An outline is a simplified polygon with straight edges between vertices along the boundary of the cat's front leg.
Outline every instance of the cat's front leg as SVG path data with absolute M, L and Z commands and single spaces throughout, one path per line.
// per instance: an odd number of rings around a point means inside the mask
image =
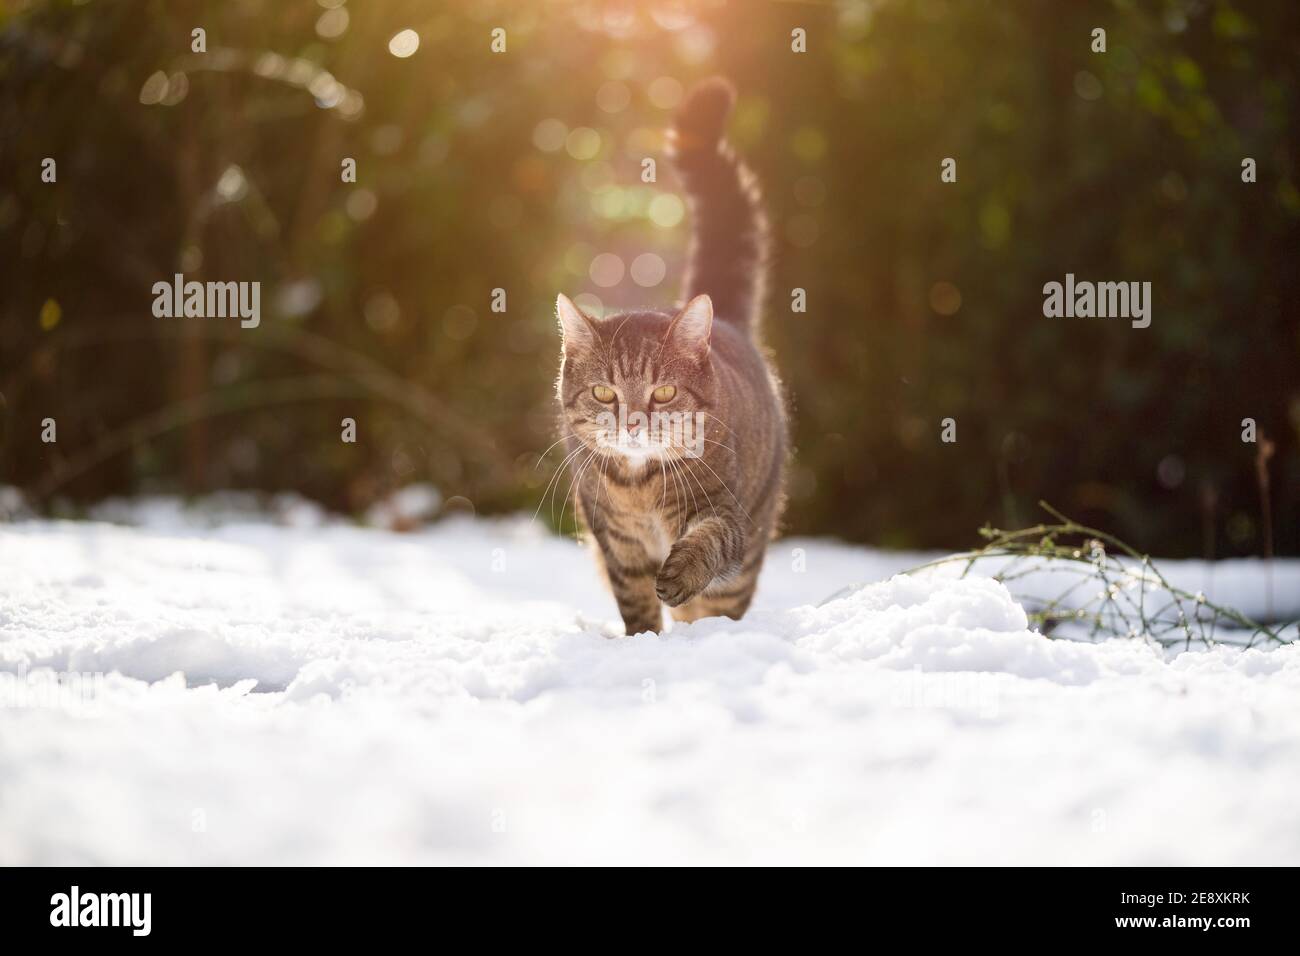
M 627 549 L 601 544 L 602 563 L 623 620 L 626 634 L 632 635 L 648 631 L 658 633 L 663 627 L 663 614 L 660 601 L 655 592 L 656 573 L 659 569 L 658 563 L 638 549 L 632 553 Z
M 655 593 L 661 601 L 671 607 L 676 607 L 694 598 L 719 576 L 734 571 L 740 566 L 745 550 L 745 532 L 741 517 L 728 512 L 699 519 L 674 543 L 655 580 Z

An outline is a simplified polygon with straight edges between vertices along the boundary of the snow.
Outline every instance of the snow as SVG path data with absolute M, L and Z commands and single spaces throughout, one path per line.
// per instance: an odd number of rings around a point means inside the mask
M 1165 653 L 1140 641 L 1071 642 L 1040 637 L 1002 584 L 941 571 L 890 577 L 927 556 L 884 553 L 816 539 L 774 543 L 755 608 L 743 621 L 711 620 L 626 639 L 587 553 L 523 520 L 449 519 L 410 535 L 347 525 L 300 501 L 286 498 L 267 511 L 233 506 L 197 513 L 160 500 L 105 506 L 91 522 L 19 520 L 0 531 L 0 864 L 749 863 L 1300 864 L 1300 646 Z M 1222 600 L 1263 600 L 1260 568 L 1175 564 L 1175 577 Z M 1275 601 L 1300 595 L 1300 561 L 1275 566 Z M 821 603 L 855 581 L 866 585 Z

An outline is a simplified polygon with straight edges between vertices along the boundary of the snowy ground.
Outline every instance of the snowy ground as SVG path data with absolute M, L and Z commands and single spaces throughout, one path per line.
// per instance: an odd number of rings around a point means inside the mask
M 1300 864 L 1300 647 L 1162 654 L 1135 640 L 1088 645 L 1040 637 L 1002 586 L 986 579 L 888 577 L 918 559 L 809 540 L 774 545 L 756 609 L 742 622 L 706 620 L 659 637 L 617 638 L 616 614 L 585 553 L 522 522 L 446 521 L 420 533 L 400 535 L 325 522 L 307 506 L 287 510 L 279 522 L 229 517 L 209 528 L 161 502 L 119 511 L 139 526 L 23 520 L 0 528 L 0 821 L 0 864 L 686 862 Z M 1261 593 L 1257 566 L 1216 567 L 1217 596 L 1250 606 Z M 1279 566 L 1273 588 L 1282 602 L 1300 597 L 1300 563 Z M 818 608 L 826 597 L 851 582 L 879 582 Z

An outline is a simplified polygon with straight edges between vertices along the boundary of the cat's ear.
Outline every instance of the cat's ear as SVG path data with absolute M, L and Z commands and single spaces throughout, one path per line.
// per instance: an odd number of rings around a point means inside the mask
M 557 297 L 556 308 L 565 348 L 585 348 L 591 346 L 595 341 L 594 321 L 584 313 L 564 294 L 560 293 Z
M 713 317 L 713 304 L 708 294 L 700 294 L 691 299 L 672 321 L 668 334 L 680 345 L 686 348 L 707 353 L 709 346 Z

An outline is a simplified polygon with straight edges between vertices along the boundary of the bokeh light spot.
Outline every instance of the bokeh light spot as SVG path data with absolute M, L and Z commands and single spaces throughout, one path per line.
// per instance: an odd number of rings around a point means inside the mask
M 175 105 L 182 101 L 187 94 L 189 86 L 187 74 L 183 72 L 178 72 L 171 75 L 168 80 L 167 89 L 161 100 L 161 104 L 167 106 Z
M 364 111 L 364 97 L 354 90 L 348 89 L 337 108 L 340 115 L 347 120 L 354 120 L 359 118 Z
M 819 128 L 805 126 L 796 131 L 791 141 L 792 149 L 796 156 L 805 162 L 815 162 L 823 158 L 827 149 L 827 142 L 825 136 Z
M 1186 474 L 1186 468 L 1183 459 L 1176 455 L 1168 455 L 1161 460 L 1157 467 L 1157 479 L 1162 486 L 1171 490 L 1178 488 L 1183 482 Z
M 371 146 L 375 153 L 382 156 L 389 156 L 395 154 L 401 147 L 405 138 L 405 132 L 402 127 L 396 124 L 389 123 L 377 127 L 371 134 L 370 140 Z
M 1184 201 L 1188 195 L 1188 183 L 1176 170 L 1172 170 L 1160 180 L 1160 191 L 1163 197 L 1171 202 L 1176 203 Z
M 686 0 L 660 0 L 651 6 L 649 12 L 651 17 L 657 25 L 663 29 L 675 31 L 688 28 L 695 22 L 693 14 L 689 9 Z
M 322 71 L 308 84 L 308 89 L 320 108 L 331 109 L 340 104 L 346 89 L 328 72 Z
M 456 514 L 463 514 L 471 517 L 475 515 L 476 511 L 475 507 L 469 498 L 462 496 L 452 496 L 445 501 L 442 508 L 442 514 L 444 517 Z
M 601 135 L 595 130 L 588 127 L 578 127 L 570 131 L 566 138 L 565 147 L 570 156 L 578 160 L 588 160 L 594 158 L 601 150 Z
M 431 166 L 439 164 L 446 160 L 450 152 L 450 141 L 444 136 L 434 132 L 427 135 L 421 142 L 418 149 L 419 158 L 421 163 Z
M 318 35 L 325 39 L 335 39 L 343 35 L 347 30 L 350 19 L 348 11 L 342 5 L 324 11 L 317 20 L 315 28 Z
M 535 147 L 545 152 L 556 152 L 564 148 L 568 131 L 567 126 L 560 120 L 553 118 L 547 118 L 538 123 L 534 129 L 532 140 Z
M 630 274 L 637 285 L 647 288 L 655 287 L 662 282 L 666 274 L 666 264 L 661 257 L 653 253 L 643 253 L 634 259 L 630 269 Z
M 624 190 L 616 187 L 610 187 L 602 190 L 593 196 L 592 201 L 593 211 L 604 218 L 615 219 L 622 217 L 625 213 Z
M 269 51 L 258 57 L 253 66 L 254 73 L 264 78 L 273 79 L 281 77 L 287 69 L 286 59 L 278 54 Z
M 215 191 L 219 200 L 225 202 L 238 202 L 246 196 L 248 189 L 248 183 L 243 171 L 238 165 L 230 164 L 223 173 L 217 182 Z
M 373 215 L 377 207 L 377 198 L 374 192 L 364 187 L 355 190 L 350 193 L 346 201 L 345 206 L 348 215 L 354 222 L 361 222 L 367 220 Z
M 703 63 L 712 57 L 716 44 L 716 40 L 712 31 L 704 26 L 698 24 L 678 33 L 674 44 L 679 57 L 686 62 L 697 64 Z
M 619 284 L 623 279 L 625 272 L 625 264 L 620 257 L 612 253 L 601 253 L 592 260 L 589 269 L 589 276 L 592 282 L 601 288 L 610 288 Z
M 168 86 L 168 78 L 166 73 L 162 71 L 156 71 L 147 78 L 141 89 L 139 96 L 139 102 L 146 105 L 152 105 L 160 103 L 167 92 Z
M 463 304 L 458 304 L 450 307 L 444 314 L 442 321 L 443 330 L 448 338 L 459 341 L 467 339 L 472 335 L 477 325 L 477 315 L 473 309 Z
M 62 311 L 60 304 L 55 299 L 51 298 L 45 301 L 39 313 L 39 323 L 42 330 L 49 331 L 56 327 L 61 319 Z
M 599 89 L 596 96 L 596 101 L 599 108 L 608 113 L 618 113 L 629 105 L 631 98 L 631 91 L 625 83 L 611 80 L 603 84 Z
M 685 211 L 684 203 L 677 195 L 670 193 L 661 193 L 653 198 L 649 204 L 648 213 L 649 217 L 654 224 L 662 228 L 673 228 L 682 221 Z
M 1074 79 L 1074 88 L 1077 96 L 1087 101 L 1095 101 L 1101 98 L 1104 90 L 1100 81 L 1093 73 L 1082 69 L 1076 73 Z
M 385 291 L 381 291 L 370 296 L 364 306 L 364 314 L 367 325 L 373 330 L 381 333 L 390 331 L 398 325 L 401 317 L 401 312 L 399 304 L 391 294 Z
M 323 290 L 319 281 L 311 276 L 283 282 L 277 287 L 275 293 L 275 308 L 282 315 L 289 318 L 298 318 L 309 314 L 319 305 L 323 297 Z
M 962 296 L 956 285 L 948 281 L 941 280 L 933 284 L 929 291 L 929 302 L 932 309 L 938 314 L 948 316 L 956 314 L 962 303 Z
M 670 76 L 661 76 L 650 83 L 647 89 L 647 94 L 650 101 L 655 107 L 662 109 L 674 109 L 680 102 L 683 95 L 683 88 L 681 83 L 676 79 Z
M 389 52 L 394 56 L 400 58 L 408 58 L 418 50 L 420 40 L 418 35 L 413 29 L 404 29 L 393 36 L 388 43 Z

